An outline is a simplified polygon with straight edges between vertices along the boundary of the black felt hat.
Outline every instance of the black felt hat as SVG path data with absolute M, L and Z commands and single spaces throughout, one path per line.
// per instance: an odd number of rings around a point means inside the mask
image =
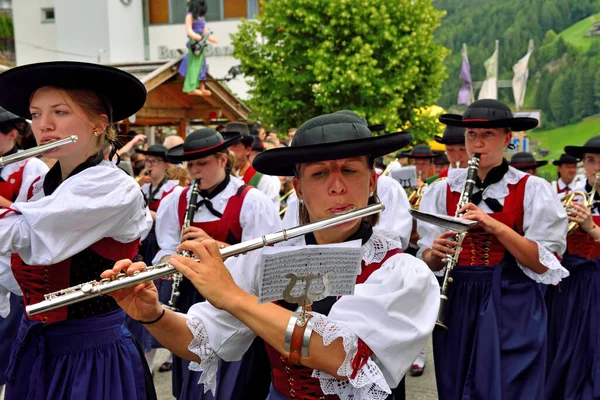
M 297 164 L 349 158 L 367 155 L 375 158 L 406 146 L 412 140 L 412 136 L 407 131 L 384 135 L 374 136 L 365 124 L 355 117 L 341 113 L 334 113 L 319 116 L 307 121 L 298 128 L 290 147 L 278 148 L 260 153 L 254 158 L 253 165 L 256 170 L 267 175 L 284 176 L 293 176 Z
M 442 136 L 438 135 L 435 136 L 434 139 L 436 142 L 446 145 L 465 145 L 465 127 L 458 127 L 447 125 L 444 131 Z
M 534 118 L 524 117 L 519 117 L 515 118 L 509 107 L 500 101 L 491 99 L 482 99 L 474 102 L 470 105 L 462 116 L 457 114 L 444 114 L 437 118 L 441 123 L 457 127 L 470 128 L 509 128 L 515 131 L 525 131 L 535 128 L 538 124 L 538 120 Z
M 241 141 L 245 147 L 249 147 L 253 145 L 254 140 L 254 136 L 250 134 L 248 127 L 245 123 L 239 122 L 230 122 L 225 125 L 225 130 L 221 133 L 224 139 L 227 140 L 237 136 L 241 135 Z
M 159 157 L 166 161 L 167 159 L 167 153 L 168 149 L 164 146 L 160 144 L 155 144 L 150 146 L 149 146 L 147 150 L 136 149 L 135 152 L 137 153 Z
M 445 153 L 441 153 L 443 154 L 440 154 L 433 159 L 435 165 L 436 164 L 441 165 L 450 164 L 450 163 Z
M 543 160 L 539 161 L 535 160 L 533 154 L 526 152 L 518 152 L 513 155 L 510 161 L 510 166 L 511 166 L 522 171 L 530 169 L 534 169 L 548 164 L 548 161 Z
M 117 122 L 127 118 L 134 114 L 143 107 L 146 99 L 146 89 L 139 79 L 128 73 L 118 69 L 97 64 L 77 62 L 59 61 L 30 64 L 10 69 L 0 74 L 0 106 L 21 117 L 28 119 L 32 118 L 29 109 L 31 97 L 36 90 L 48 86 L 69 89 L 90 89 L 97 93 L 105 104 L 105 109 L 111 123 Z
M 193 132 L 186 137 L 183 144 L 172 148 L 167 153 L 167 160 L 173 162 L 179 162 L 200 159 L 224 150 L 241 140 L 240 134 L 225 141 L 221 134 L 212 129 L 202 128 Z
M 400 158 L 405 157 L 409 158 L 428 159 L 432 159 L 439 155 L 439 153 L 434 153 L 431 149 L 429 145 L 425 144 L 417 144 L 411 151 L 407 152 L 400 152 L 396 154 L 396 158 Z
M 586 142 L 583 146 L 565 146 L 564 151 L 569 155 L 574 157 L 583 158 L 583 155 L 586 153 L 600 154 L 600 135 L 596 135 L 588 140 Z
M 577 158 L 564 153 L 563 153 L 558 160 L 555 160 L 551 163 L 554 165 L 559 166 L 563 164 L 576 164 L 581 160 Z
M 0 108 L 0 124 L 5 123 L 16 121 L 21 121 L 25 119 L 2 108 Z
M 386 125 L 385 124 L 381 124 L 369 125 L 366 119 L 355 112 L 350 110 L 340 110 L 335 113 L 339 113 L 355 117 L 359 119 L 368 127 L 371 132 L 381 132 L 385 130 L 386 129 Z

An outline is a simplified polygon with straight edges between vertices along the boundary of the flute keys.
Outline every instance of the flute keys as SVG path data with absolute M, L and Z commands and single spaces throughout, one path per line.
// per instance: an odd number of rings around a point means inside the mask
M 94 287 L 91 283 L 87 283 L 81 286 L 81 290 L 84 294 L 88 294 L 92 292 Z

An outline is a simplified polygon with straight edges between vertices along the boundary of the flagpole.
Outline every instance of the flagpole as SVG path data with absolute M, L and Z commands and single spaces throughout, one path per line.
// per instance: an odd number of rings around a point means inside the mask
M 473 84 L 472 83 L 469 85 L 470 97 L 470 103 L 473 103 L 475 100 L 473 88 Z M 462 50 L 464 55 L 468 60 L 468 54 L 467 47 L 466 43 L 463 43 L 463 47 Z
M 498 99 L 498 94 L 499 68 L 499 40 L 496 40 L 495 43 L 496 60 L 495 67 L 495 75 L 496 83 L 495 87 L 496 91 L 495 95 L 495 99 Z

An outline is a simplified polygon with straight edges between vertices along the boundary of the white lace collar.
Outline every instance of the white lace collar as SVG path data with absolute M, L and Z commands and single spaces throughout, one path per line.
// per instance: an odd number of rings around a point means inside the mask
M 395 248 L 402 249 L 401 242 L 381 231 L 373 231 L 373 233 L 368 241 L 362 245 L 363 256 L 362 259 L 366 265 L 373 263 L 380 263 L 389 251 L 395 249 Z M 304 235 L 299 237 L 293 238 L 287 241 L 276 244 L 276 246 L 305 246 L 306 244 Z
M 514 168 L 509 166 L 509 168 L 507 172 L 499 182 L 492 184 L 486 188 L 482 196 L 483 199 L 492 198 L 492 199 L 501 200 L 508 196 L 509 192 L 508 185 L 512 185 L 518 183 L 521 179 L 527 175 L 527 174 Z M 462 192 L 463 189 L 466 183 L 466 179 L 467 169 L 450 169 L 448 176 L 448 184 L 452 192 Z

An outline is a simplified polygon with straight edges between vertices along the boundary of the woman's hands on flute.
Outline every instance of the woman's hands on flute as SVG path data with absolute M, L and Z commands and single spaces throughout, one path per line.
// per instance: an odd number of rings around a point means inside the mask
M 171 257 L 170 262 L 176 269 L 192 282 L 194 286 L 202 295 L 205 299 L 211 303 L 214 307 L 228 311 L 228 306 L 234 302 L 236 295 L 245 293 L 234 281 L 229 271 L 224 264 L 221 255 L 217 242 L 211 239 L 207 239 L 200 242 L 194 241 L 185 241 L 178 248 L 178 250 L 191 252 L 197 257 L 198 261 L 191 258 L 175 254 Z
M 159 317 L 162 313 L 162 308 L 158 300 L 158 291 L 152 281 L 149 281 L 124 289 L 110 293 L 109 296 L 113 297 L 118 304 L 132 319 L 140 321 L 152 321 Z M 136 271 L 141 271 L 146 267 L 146 263 L 140 262 L 133 263 L 129 258 L 116 262 L 112 270 L 106 270 L 101 274 L 101 278 L 113 278 L 120 273 L 123 272 L 130 276 Z

